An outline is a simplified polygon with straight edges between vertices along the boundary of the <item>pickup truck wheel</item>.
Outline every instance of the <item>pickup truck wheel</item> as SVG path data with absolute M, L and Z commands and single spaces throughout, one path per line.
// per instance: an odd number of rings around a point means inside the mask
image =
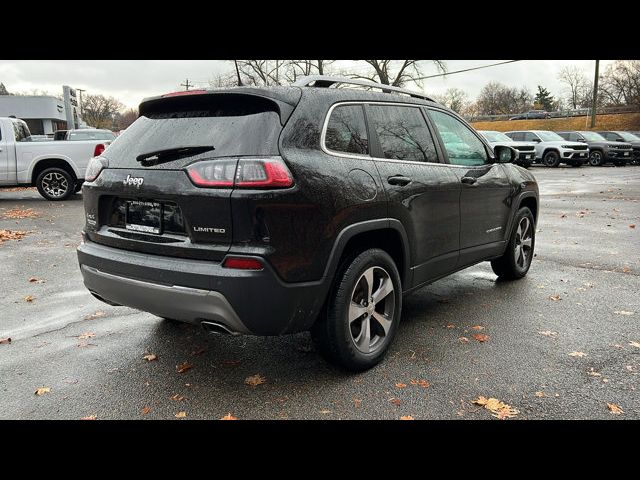
M 591 166 L 601 166 L 602 164 L 602 153 L 598 151 L 592 151 L 589 156 L 589 162 Z
M 543 160 L 543 164 L 548 167 L 558 167 L 558 166 L 560 162 L 560 158 L 557 152 L 553 151 L 549 151 L 544 155 Z
M 59 201 L 67 199 L 74 191 L 75 185 L 75 181 L 67 171 L 60 168 L 53 167 L 46 169 L 39 174 L 36 180 L 36 186 L 40 194 L 46 199 L 52 201 Z
M 503 256 L 491 261 L 491 266 L 494 272 L 499 278 L 508 280 L 519 279 L 526 275 L 530 267 L 534 252 L 535 242 L 535 224 L 533 215 L 529 208 L 523 207 L 518 210 L 514 222 L 514 227 L 509 240 L 506 251 Z
M 340 266 L 323 312 L 311 331 L 313 340 L 321 354 L 330 362 L 351 371 L 362 371 L 372 367 L 382 360 L 396 333 L 400 318 L 402 302 L 401 283 L 397 268 L 393 260 L 385 251 L 378 249 L 369 249 L 356 256 L 349 256 Z

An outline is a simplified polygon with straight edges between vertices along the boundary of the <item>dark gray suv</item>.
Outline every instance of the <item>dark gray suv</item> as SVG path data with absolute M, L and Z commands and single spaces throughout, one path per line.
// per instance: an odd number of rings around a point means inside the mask
M 507 146 L 492 147 L 458 115 L 419 93 L 364 81 L 321 76 L 304 78 L 291 87 L 256 88 L 248 87 L 182 92 L 145 99 L 139 107 L 140 117 L 89 165 L 83 190 L 86 220 L 78 258 L 85 285 L 96 297 L 108 303 L 133 307 L 170 319 L 197 324 L 214 333 L 277 335 L 310 330 L 318 348 L 328 359 L 350 370 L 368 369 L 381 360 L 395 336 L 401 316 L 403 295 L 478 262 L 489 261 L 498 277 L 515 280 L 526 275 L 534 255 L 536 224 L 539 208 L 537 182 L 529 172 L 512 164 L 519 152 Z M 331 88 L 342 84 L 377 89 L 385 93 L 347 88 Z

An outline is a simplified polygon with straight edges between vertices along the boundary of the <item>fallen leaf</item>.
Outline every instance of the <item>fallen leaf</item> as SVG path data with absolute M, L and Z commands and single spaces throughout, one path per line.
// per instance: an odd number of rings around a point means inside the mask
M 458 339 L 460 343 L 469 343 L 469 339 L 465 337 L 459 337 Z
M 593 369 L 593 366 L 587 373 L 588 375 L 596 377 L 600 377 L 601 375 L 601 374 Z
M 495 398 L 487 398 L 483 396 L 479 396 L 476 400 L 472 400 L 474 404 L 482 406 L 486 409 L 492 412 L 492 415 L 497 418 L 502 419 L 515 417 L 516 415 L 520 413 L 517 409 Z
M 187 414 L 185 411 L 181 411 L 175 414 L 176 419 L 177 418 L 186 418 Z
M 536 288 L 541 289 L 543 289 L 547 287 L 543 284 L 540 284 L 536 286 Z
M 106 316 L 106 312 L 102 311 L 103 310 L 99 310 L 95 312 L 95 313 L 87 315 L 83 318 L 86 320 L 92 320 L 97 318 L 101 318 Z
M 450 329 L 455 328 L 455 325 L 453 324 L 449 324 L 445 326 L 447 327 L 446 328 Z
M 578 351 L 574 351 L 570 353 L 567 355 L 574 357 L 583 357 L 587 355 L 586 353 Z
M 83 340 L 95 337 L 95 333 L 89 332 L 85 332 L 77 337 L 78 339 Z
M 557 332 L 553 331 L 540 331 L 539 334 L 544 336 L 548 336 L 548 337 L 557 335 Z
M 208 348 L 202 347 L 197 350 L 194 351 L 190 354 L 193 356 L 199 356 L 206 352 Z
M 546 392 L 541 391 L 537 391 L 536 393 L 535 391 L 535 396 L 540 398 L 545 397 L 547 397 L 548 396 L 544 393 Z
M 176 394 L 170 397 L 170 399 L 176 401 L 180 401 L 184 400 L 184 396 L 178 395 L 180 394 Z
M 329 410 L 322 410 L 318 413 L 325 414 L 329 414 L 332 412 Z
M 88 415 L 90 416 L 81 417 L 80 420 L 97 420 L 97 416 L 95 415 Z
M 479 342 L 483 343 L 489 340 L 490 338 L 490 336 L 482 334 L 474 334 L 473 337 L 475 339 Z
M 629 315 L 633 315 L 635 313 L 632 311 L 628 311 L 622 310 L 620 311 L 614 311 L 614 314 L 629 316 Z
M 561 296 L 559 295 L 551 295 L 553 296 L 549 296 L 549 299 L 553 301 L 557 301 L 562 300 Z
M 354 398 L 354 402 L 355 408 L 360 408 L 361 404 L 362 404 L 362 400 L 360 399 Z
M 472 326 L 471 329 L 474 330 L 480 331 L 484 329 L 484 327 L 479 325 L 475 325 L 477 326 Z
M 392 398 L 391 400 L 390 398 L 390 402 L 395 405 L 398 406 L 401 404 L 401 400 L 396 398 Z
M 50 387 L 39 387 L 41 388 L 37 388 L 35 392 L 34 391 L 35 395 L 41 396 L 45 394 L 46 393 L 50 393 Z
M 32 218 L 36 218 L 40 216 L 40 213 L 35 211 L 31 208 L 25 209 L 21 209 L 16 207 L 3 213 L 3 217 L 9 219 L 17 219 Z
M 24 297 L 24 300 L 27 302 L 31 302 L 35 299 L 34 298 L 32 295 L 28 295 Z
M 11 240 L 20 240 L 31 232 L 11 230 L 0 230 L 0 245 L 2 245 L 4 241 Z
M 27 282 L 34 283 L 39 281 L 39 279 L 35 277 L 30 277 Z
M 401 415 L 400 420 L 414 420 L 414 419 L 411 415 L 407 415 L 406 416 L 402 416 Z
M 183 373 L 193 368 L 193 365 L 186 361 L 176 366 L 176 369 L 177 373 Z
M 628 273 L 632 270 L 627 266 L 624 266 L 626 267 L 623 267 L 622 272 L 624 273 Z
M 560 215 L 560 218 L 566 218 L 567 215 L 563 213 L 563 214 Z
M 628 345 L 638 348 L 640 348 L 640 342 L 632 341 L 628 343 L 630 344 Z
M 142 413 L 143 415 L 147 415 L 151 410 L 151 408 L 147 406 L 146 406 L 142 409 Z
M 143 358 L 147 360 L 148 362 L 155 361 L 158 359 L 157 355 L 153 354 L 147 354 L 146 356 L 145 354 Z
M 266 378 L 260 375 L 261 374 L 258 374 L 245 378 L 244 383 L 250 386 L 254 387 L 258 385 L 266 383 Z
M 235 366 L 240 364 L 242 362 L 239 360 L 224 360 L 223 363 L 224 365 Z
M 629 228 L 634 229 L 636 228 L 636 225 L 635 224 L 631 224 L 630 223 Z
M 634 366 L 628 365 L 625 367 L 627 371 L 632 372 L 636 371 L 635 370 Z
M 624 413 L 624 412 L 620 406 L 616 404 L 612 403 L 607 403 L 607 406 L 611 413 L 615 415 L 619 415 Z
M 407 386 L 406 384 L 402 383 L 397 383 L 396 382 L 395 387 L 399 389 L 406 388 Z
M 238 418 L 234 416 L 230 413 L 229 413 L 219 419 L 222 420 L 238 420 Z
M 413 385 L 416 385 L 426 389 L 430 387 L 430 383 L 428 381 L 424 380 L 411 380 L 411 382 L 409 382 Z
M 0 344 L 10 344 L 11 342 L 11 338 L 9 337 L 5 338 L 0 338 Z
M 88 347 L 89 346 L 97 346 L 97 344 L 94 344 L 85 342 L 81 342 L 77 344 L 77 347 L 84 348 Z

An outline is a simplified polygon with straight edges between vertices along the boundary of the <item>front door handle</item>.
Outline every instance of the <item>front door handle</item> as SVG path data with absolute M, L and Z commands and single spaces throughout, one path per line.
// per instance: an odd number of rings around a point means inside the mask
M 406 177 L 399 175 L 395 175 L 397 176 L 392 176 L 387 178 L 389 185 L 405 186 L 411 183 L 412 179 L 408 177 Z
M 476 183 L 478 178 L 474 177 L 464 176 L 466 177 L 462 177 L 461 181 L 462 183 L 472 185 Z

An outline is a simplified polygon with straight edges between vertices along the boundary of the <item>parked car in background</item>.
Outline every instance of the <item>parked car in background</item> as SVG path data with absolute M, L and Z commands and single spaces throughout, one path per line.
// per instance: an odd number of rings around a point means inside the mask
M 517 160 L 513 162 L 525 168 L 529 168 L 535 160 L 535 148 L 536 144 L 532 142 L 517 142 L 501 132 L 495 131 L 478 131 L 489 143 L 493 147 L 500 145 L 513 147 L 520 152 Z
M 509 120 L 516 120 L 537 119 L 544 119 L 552 117 L 549 112 L 542 110 L 532 110 L 527 112 L 519 114 L 510 118 Z
M 73 129 L 69 130 L 59 130 L 55 132 L 54 137 L 55 140 L 66 140 L 70 141 L 91 140 L 101 140 L 109 143 L 115 140 L 116 136 L 112 131 L 104 129 Z
M 16 118 L 0 117 L 0 186 L 36 186 L 39 192 L 45 199 L 54 201 L 63 200 L 80 190 L 85 175 L 85 171 L 91 157 L 99 155 L 105 150 L 106 142 L 101 140 L 89 140 L 73 142 L 47 141 L 30 141 L 31 134 L 25 121 Z
M 589 146 L 589 163 L 593 166 L 600 166 L 606 163 L 612 163 L 617 166 L 623 166 L 631 162 L 633 155 L 632 145 L 628 143 L 616 142 L 609 141 L 598 133 L 590 131 L 566 131 L 564 132 L 555 132 L 560 136 L 567 140 L 585 143 Z
M 570 165 L 575 167 L 579 167 L 588 162 L 589 154 L 588 146 L 584 143 L 568 141 L 554 132 L 542 130 L 530 130 L 528 131 L 516 131 L 504 132 L 507 136 L 516 141 L 534 142 L 536 145 L 535 149 L 536 153 L 536 162 L 540 162 L 546 166 L 551 167 L 557 167 L 562 163 Z
M 640 163 L 640 138 L 632 133 L 624 131 L 598 131 L 598 133 L 608 140 L 616 142 L 622 142 L 631 143 L 633 150 L 633 162 L 637 164 Z
M 403 294 L 478 262 L 488 261 L 500 279 L 524 278 L 533 259 L 539 200 L 537 182 L 531 173 L 510 163 L 518 157 L 515 149 L 505 146 L 492 147 L 456 113 L 416 92 L 353 79 L 316 76 L 302 78 L 288 87 L 242 87 L 174 93 L 143 100 L 138 120 L 100 156 L 91 160 L 83 190 L 86 219 L 78 257 L 85 286 L 101 301 L 140 309 L 165 318 L 199 325 L 213 333 L 277 335 L 310 330 L 319 351 L 329 360 L 350 370 L 369 369 L 382 359 L 398 330 Z M 328 87 L 339 83 L 377 88 L 380 92 Z

